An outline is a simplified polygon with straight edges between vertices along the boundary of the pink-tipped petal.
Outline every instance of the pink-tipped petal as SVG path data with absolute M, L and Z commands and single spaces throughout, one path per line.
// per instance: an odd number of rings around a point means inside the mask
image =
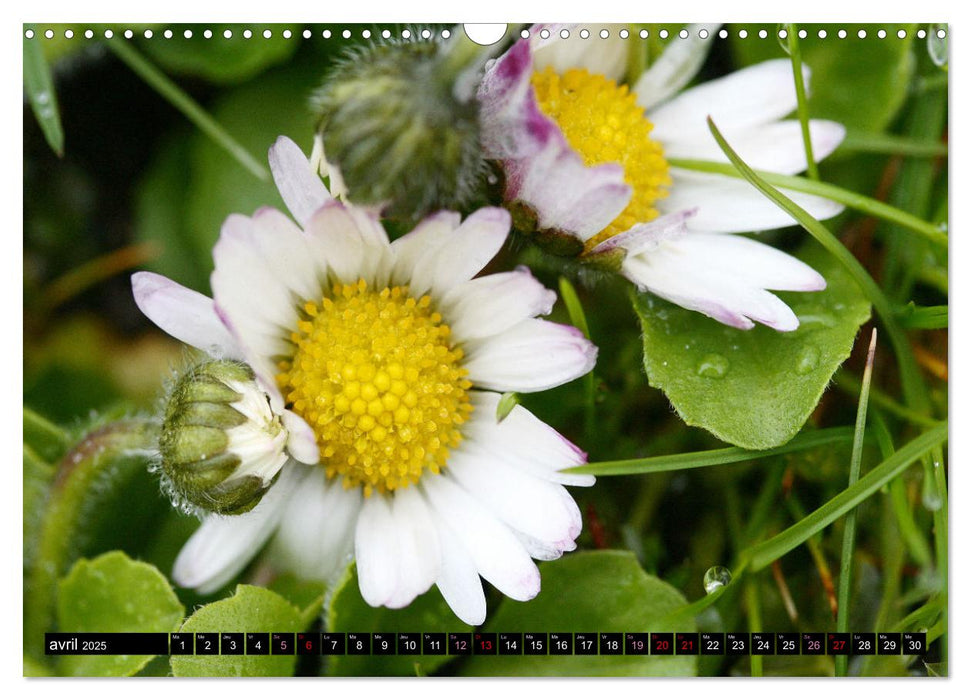
M 280 136 L 269 151 L 269 163 L 276 186 L 290 211 L 299 224 L 304 225 L 318 208 L 332 199 L 330 194 L 302 151 L 290 138 Z
M 133 296 L 139 309 L 160 328 L 176 339 L 216 357 L 239 359 L 241 353 L 237 343 L 215 312 L 213 300 L 162 276 L 151 272 L 137 272 L 132 277 Z

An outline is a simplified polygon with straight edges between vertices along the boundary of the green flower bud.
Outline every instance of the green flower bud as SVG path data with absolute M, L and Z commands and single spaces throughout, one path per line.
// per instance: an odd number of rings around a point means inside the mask
M 314 106 L 319 117 L 319 130 L 328 164 L 336 166 L 347 189 L 348 199 L 356 204 L 380 206 L 390 217 L 416 217 L 436 209 L 461 209 L 479 195 L 484 196 L 484 177 L 487 169 L 479 139 L 478 107 L 469 78 L 486 58 L 481 49 L 460 34 L 448 43 L 422 42 L 375 45 L 355 52 L 337 65 L 314 97 Z
M 267 396 L 257 385 L 253 371 L 246 365 L 235 361 L 215 360 L 198 365 L 178 379 L 167 399 L 159 441 L 163 485 L 177 505 L 188 511 L 201 510 L 227 515 L 244 513 L 256 506 L 273 483 L 288 458 L 285 449 L 288 435 L 279 418 L 271 410 Z

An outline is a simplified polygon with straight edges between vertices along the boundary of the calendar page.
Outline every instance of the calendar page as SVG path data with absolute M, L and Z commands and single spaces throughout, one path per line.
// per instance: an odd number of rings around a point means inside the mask
M 298 676 L 303 677 L 891 677 L 948 675 L 949 24 L 23 24 L 23 676 L 94 677 Z

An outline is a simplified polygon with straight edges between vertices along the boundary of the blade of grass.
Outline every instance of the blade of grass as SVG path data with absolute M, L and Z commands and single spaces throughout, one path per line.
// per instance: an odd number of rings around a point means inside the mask
M 844 442 L 849 442 L 852 438 L 852 430 L 847 426 L 802 432 L 783 446 L 761 451 L 732 447 L 676 454 L 624 460 L 597 462 L 562 470 L 565 473 L 575 473 L 592 474 L 598 476 L 619 476 L 673 471 L 741 462 L 794 452 Z
M 805 518 L 777 535 L 743 552 L 743 560 L 753 572 L 760 570 L 796 547 L 871 496 L 884 485 L 900 474 L 915 461 L 947 441 L 947 423 L 940 423 L 906 444 L 892 456 Z
M 871 387 L 870 394 L 870 401 L 876 406 L 914 425 L 926 427 L 936 425 L 937 421 L 901 405 L 885 394 L 876 389 Z M 861 381 L 844 369 L 841 369 L 834 376 L 834 382 L 837 388 L 858 397 L 861 389 Z
M 566 277 L 560 276 L 559 281 L 559 287 L 560 295 L 564 302 L 572 325 L 579 329 L 588 340 L 590 340 L 589 328 L 582 305 L 574 287 Z M 593 369 L 584 376 L 584 385 L 586 397 L 585 404 L 585 429 L 588 436 L 592 435 L 595 428 L 596 381 Z
M 880 201 L 828 183 L 814 181 L 803 177 L 783 175 L 764 171 L 750 170 L 758 178 L 773 186 L 826 198 L 871 216 L 895 223 L 916 233 L 928 241 L 944 248 L 948 246 L 948 235 L 937 226 L 927 222 L 905 211 Z M 749 179 L 730 164 L 705 160 L 672 158 L 668 160 L 671 166 L 699 172 L 724 175 Z
M 211 139 L 247 170 L 261 180 L 269 180 L 269 171 L 258 161 L 216 121 L 186 93 L 158 69 L 144 58 L 123 39 L 116 38 L 103 42 L 111 51 L 134 72 L 168 101 Z
M 34 29 L 34 39 L 23 38 L 23 73 L 24 89 L 46 141 L 53 151 L 60 157 L 64 151 L 64 133 L 60 118 L 57 99 L 50 67 L 43 53 L 39 32 L 31 25 L 25 25 L 25 29 Z
M 798 35 L 798 29 L 796 24 L 789 24 L 787 37 L 789 53 L 792 65 L 795 89 L 797 100 L 797 113 L 801 128 L 807 164 L 807 172 L 810 179 L 814 181 L 819 181 L 818 168 L 814 157 L 809 126 L 809 119 L 801 56 Z
M 856 510 L 851 510 L 846 517 L 843 536 L 837 597 L 838 602 L 837 613 L 837 633 L 845 633 L 849 631 L 849 613 L 852 578 L 853 551 L 855 546 Z M 875 327 L 871 335 L 856 416 L 854 439 L 849 472 L 849 486 L 852 487 L 859 479 L 866 422 L 868 401 L 877 337 L 877 331 Z M 848 656 L 838 656 L 835 660 L 836 676 L 846 676 L 848 668 Z
M 891 134 L 884 134 L 852 130 L 848 130 L 843 141 L 831 157 L 836 157 L 843 152 L 862 152 L 913 157 L 948 157 L 948 148 L 946 144 L 939 142 L 932 142 Z
M 948 328 L 948 305 L 930 306 L 918 306 L 911 302 L 899 310 L 900 323 L 904 328 L 913 329 L 939 329 Z

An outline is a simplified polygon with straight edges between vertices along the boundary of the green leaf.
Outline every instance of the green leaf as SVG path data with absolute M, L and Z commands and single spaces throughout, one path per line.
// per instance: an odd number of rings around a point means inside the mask
M 847 27 L 849 36 L 841 41 L 835 37 L 837 29 L 833 25 L 815 24 L 800 24 L 799 29 L 807 31 L 807 37 L 799 41 L 803 63 L 812 69 L 808 105 L 810 118 L 836 120 L 847 126 L 880 132 L 887 127 L 905 100 L 915 63 L 911 50 L 915 27 L 911 25 L 855 25 Z M 747 65 L 774 58 L 787 58 L 778 41 L 754 39 L 759 28 L 766 28 L 773 34 L 778 27 L 761 25 L 746 26 L 750 34 L 745 40 L 738 37 L 739 24 L 730 27 L 731 49 L 740 64 Z M 867 38 L 861 41 L 854 36 L 861 28 L 867 32 Z M 877 40 L 876 32 L 884 28 L 888 36 L 883 40 Z M 901 28 L 907 31 L 906 39 L 897 39 L 896 32 Z M 817 35 L 822 28 L 828 35 L 821 39 Z
M 64 134 L 60 119 L 58 104 L 50 68 L 43 52 L 40 33 L 35 28 L 35 34 L 33 39 L 23 38 L 23 71 L 24 89 L 46 140 L 51 149 L 59 156 L 63 155 L 64 145 Z
M 134 561 L 121 551 L 107 553 L 93 560 L 80 559 L 58 586 L 58 626 L 64 632 L 130 632 L 143 633 L 175 631 L 181 622 L 185 611 L 167 580 L 155 567 L 143 562 Z M 142 669 L 153 657 L 149 655 L 80 655 L 61 657 L 60 669 L 66 676 L 130 676 Z
M 250 632 L 273 633 L 278 632 L 295 633 L 303 631 L 300 612 L 280 595 L 258 586 L 239 585 L 232 597 L 209 604 L 199 609 L 182 625 L 180 632 Z M 238 676 L 292 676 L 296 662 L 296 655 L 268 655 L 247 656 L 171 656 L 171 666 L 175 676 L 184 677 L 211 676 L 215 677 Z
M 644 330 L 644 361 L 650 385 L 662 389 L 686 424 L 705 428 L 721 440 L 749 449 L 770 449 L 791 440 L 811 414 L 837 368 L 848 357 L 859 326 L 870 317 L 870 304 L 839 262 L 813 244 L 796 255 L 821 273 L 828 283 L 823 292 L 780 294 L 801 320 L 798 330 L 784 334 L 760 325 L 750 330 L 740 330 L 646 294 L 636 294 L 634 306 Z
M 242 34 L 244 28 L 237 25 L 205 25 L 213 31 L 213 39 L 204 38 L 201 28 L 194 31 L 192 37 L 187 39 L 181 31 L 176 32 L 171 39 L 163 40 L 156 38 L 139 43 L 142 50 L 167 71 L 177 74 L 199 77 L 214 83 L 241 83 L 254 77 L 271 66 L 286 62 L 301 43 L 297 38 L 285 39 L 282 35 L 283 30 L 288 28 L 296 34 L 297 27 L 275 25 L 268 27 L 257 25 L 247 25 L 254 35 L 248 40 Z M 272 30 L 272 38 L 263 37 L 263 31 L 268 28 Z M 228 28 L 234 33 L 228 40 L 223 34 Z
M 489 631 L 518 632 L 577 632 L 676 631 L 689 632 L 695 629 L 694 619 L 686 616 L 675 617 L 660 626 L 658 622 L 686 604 L 684 597 L 670 585 L 644 572 L 632 552 L 596 551 L 568 555 L 562 559 L 541 564 L 542 590 L 534 600 L 524 603 L 505 598 L 486 627 Z M 461 675 L 506 676 L 687 676 L 696 674 L 696 658 L 688 656 L 474 656 L 460 670 Z
M 336 632 L 452 632 L 469 631 L 473 628 L 458 620 L 436 588 L 417 598 L 407 607 L 397 610 L 370 607 L 361 597 L 356 572 L 352 568 L 336 589 L 327 613 L 327 629 Z M 427 675 L 451 659 L 446 656 L 349 656 L 332 657 L 330 674 L 341 676 L 404 676 Z

